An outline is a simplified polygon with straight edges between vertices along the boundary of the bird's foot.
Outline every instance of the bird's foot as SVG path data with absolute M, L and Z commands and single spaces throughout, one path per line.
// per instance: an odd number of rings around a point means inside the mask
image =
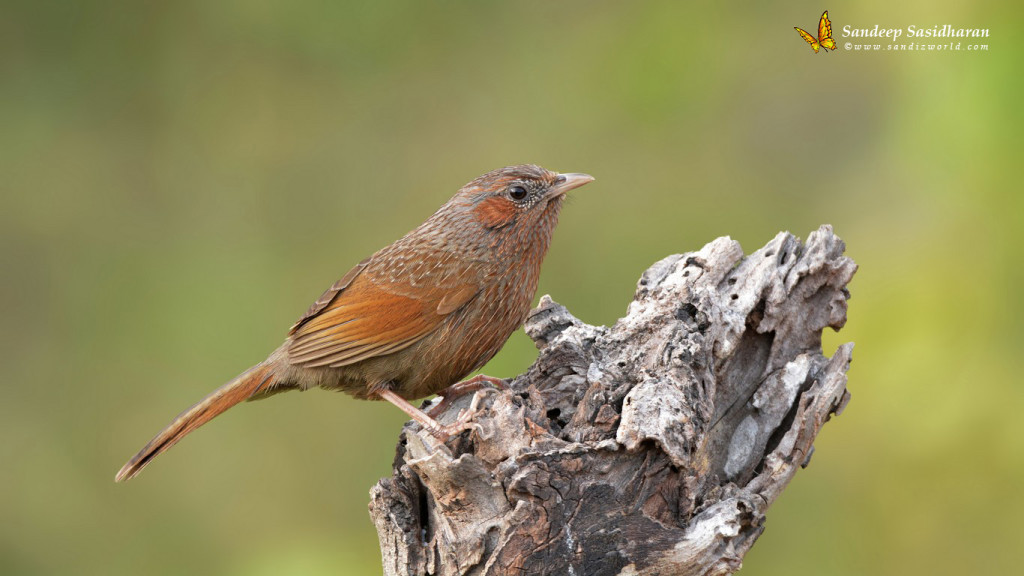
M 443 399 L 426 413 L 429 417 L 434 418 L 445 412 L 450 405 L 457 399 L 469 393 L 478 391 L 491 386 L 499 390 L 504 390 L 508 388 L 506 382 L 502 379 L 481 374 L 470 379 L 454 384 L 437 393 Z
M 460 410 L 455 422 L 447 425 L 442 425 L 432 418 L 431 420 L 439 427 L 435 428 L 427 427 L 427 430 L 441 442 L 445 442 L 450 438 L 459 434 L 464 431 L 473 429 L 480 426 L 472 421 L 479 411 L 480 398 L 480 394 L 474 394 L 467 409 Z
M 445 442 L 450 438 L 466 430 L 472 429 L 477 425 L 471 422 L 479 408 L 480 396 L 475 394 L 472 399 L 469 408 L 460 412 L 455 422 L 448 425 L 442 425 L 435 419 L 390 390 L 385 390 L 378 393 L 381 398 L 390 402 L 407 414 L 439 441 Z

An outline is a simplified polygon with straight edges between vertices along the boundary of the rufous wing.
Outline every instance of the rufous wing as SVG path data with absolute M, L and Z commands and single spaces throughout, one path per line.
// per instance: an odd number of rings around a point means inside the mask
M 819 50 L 819 42 L 811 35 L 809 33 L 798 27 L 794 27 L 801 37 L 810 44 L 816 54 Z
M 333 295 L 330 301 L 311 316 L 305 317 L 293 329 L 288 349 L 289 360 L 294 364 L 312 367 L 340 367 L 374 357 L 396 352 L 414 344 L 440 326 L 444 319 L 471 299 L 478 291 L 472 283 L 453 286 L 419 286 L 412 297 L 408 286 L 400 285 L 393 286 L 374 279 L 372 275 L 357 273 L 347 284 Z

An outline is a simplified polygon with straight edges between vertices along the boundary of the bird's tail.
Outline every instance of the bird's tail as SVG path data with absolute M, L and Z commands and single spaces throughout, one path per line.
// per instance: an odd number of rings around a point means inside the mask
M 188 434 L 236 404 L 250 398 L 258 392 L 265 392 L 278 385 L 273 363 L 268 361 L 254 366 L 231 381 L 216 390 L 178 416 L 122 467 L 115 477 L 117 483 L 134 477 L 157 456 L 170 448 Z

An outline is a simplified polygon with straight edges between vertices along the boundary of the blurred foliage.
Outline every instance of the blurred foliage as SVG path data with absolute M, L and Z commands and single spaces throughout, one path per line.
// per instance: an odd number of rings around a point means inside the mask
M 378 574 L 378 544 L 366 511 L 368 487 L 388 472 L 403 415 L 390 406 L 314 391 L 247 405 L 207 426 L 128 485 L 112 484 L 117 467 L 172 416 L 276 347 L 293 319 L 349 266 L 421 222 L 460 185 L 486 170 L 523 161 L 597 176 L 564 211 L 540 286 L 587 322 L 611 323 L 625 310 L 639 273 L 655 260 L 729 234 L 751 251 L 785 229 L 803 236 L 824 222 L 833 224 L 859 265 L 846 329 L 826 339 L 826 353 L 842 341 L 856 341 L 849 410 L 822 433 L 814 460 L 778 502 L 744 574 L 948 574 L 1017 572 L 1024 463 L 1021 267 L 1024 230 L 1021 184 L 1021 7 L 1015 3 L 762 3 L 737 6 L 670 2 L 327 2 L 295 1 L 153 2 L 4 2 L 0 24 L 0 243 L 3 383 L 0 404 L 0 574 Z M 850 53 L 813 54 L 791 27 L 809 28 L 827 7 L 838 35 L 844 24 L 980 26 L 993 29 L 988 53 Z M 485 371 L 509 377 L 528 367 L 536 352 L 519 332 Z

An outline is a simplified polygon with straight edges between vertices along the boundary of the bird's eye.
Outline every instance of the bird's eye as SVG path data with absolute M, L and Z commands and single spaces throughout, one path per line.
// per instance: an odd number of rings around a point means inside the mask
M 528 194 L 527 190 L 524 186 L 518 185 L 513 185 L 508 190 L 509 195 L 513 200 L 520 201 L 526 198 Z

